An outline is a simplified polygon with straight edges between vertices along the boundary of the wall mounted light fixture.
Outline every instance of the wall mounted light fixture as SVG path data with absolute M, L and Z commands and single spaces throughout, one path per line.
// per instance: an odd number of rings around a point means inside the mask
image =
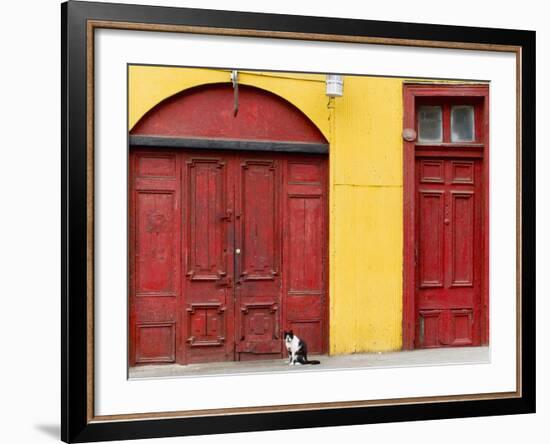
M 343 76 L 339 75 L 327 74 L 326 79 L 326 95 L 329 97 L 343 97 Z

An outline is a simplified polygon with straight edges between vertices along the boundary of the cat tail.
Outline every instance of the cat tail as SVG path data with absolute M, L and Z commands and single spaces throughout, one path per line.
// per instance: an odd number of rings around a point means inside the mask
M 306 363 L 306 364 L 317 365 L 321 363 L 319 360 L 308 360 Z

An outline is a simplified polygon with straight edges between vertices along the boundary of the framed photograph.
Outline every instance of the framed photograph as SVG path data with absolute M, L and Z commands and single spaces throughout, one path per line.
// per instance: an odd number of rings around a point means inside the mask
M 527 413 L 535 412 L 535 32 L 526 31 L 70 1 L 62 5 L 62 439 L 67 443 Z

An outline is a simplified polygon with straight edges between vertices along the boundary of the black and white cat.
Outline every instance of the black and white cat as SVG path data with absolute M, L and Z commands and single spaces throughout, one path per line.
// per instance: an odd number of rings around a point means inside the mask
M 288 353 L 289 359 L 289 365 L 321 364 L 319 360 L 308 360 L 307 355 L 307 344 L 297 336 L 293 334 L 292 330 L 288 331 L 283 331 L 283 339 Z

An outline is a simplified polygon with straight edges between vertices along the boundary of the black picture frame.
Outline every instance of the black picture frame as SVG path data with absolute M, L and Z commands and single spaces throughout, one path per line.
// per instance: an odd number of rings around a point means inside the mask
M 61 288 L 62 312 L 61 437 L 64 442 L 83 442 L 301 428 L 499 415 L 535 413 L 535 102 L 535 31 L 529 31 L 406 23 L 254 13 L 69 1 L 61 5 L 62 103 L 62 176 L 62 263 Z M 279 412 L 105 421 L 95 421 L 89 414 L 90 401 L 88 346 L 93 330 L 87 299 L 89 280 L 88 186 L 87 175 L 89 164 L 86 150 L 90 135 L 87 131 L 88 108 L 87 101 L 87 44 L 89 20 L 188 26 L 324 35 L 365 37 L 417 41 L 455 42 L 492 45 L 511 45 L 521 48 L 521 114 L 530 117 L 521 119 L 521 194 L 521 284 L 521 332 L 521 395 L 511 398 L 468 400 L 379 405 L 361 407 Z

